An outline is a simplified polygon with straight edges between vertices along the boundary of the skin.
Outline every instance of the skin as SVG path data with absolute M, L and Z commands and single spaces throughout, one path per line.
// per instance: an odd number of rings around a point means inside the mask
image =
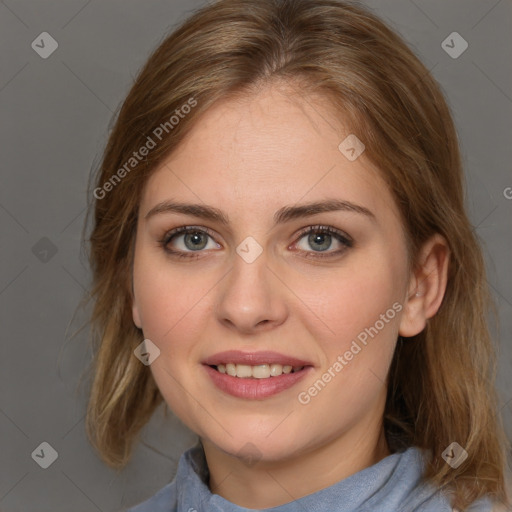
M 390 191 L 364 153 L 352 163 L 337 148 L 350 130 L 334 117 L 325 98 L 299 96 L 287 85 L 272 85 L 244 98 L 225 100 L 210 108 L 172 155 L 151 175 L 144 189 L 139 212 L 133 270 L 133 321 L 162 351 L 150 368 L 164 399 L 177 416 L 201 437 L 210 471 L 210 489 L 235 504 L 250 508 L 266 508 L 281 505 L 319 490 L 373 464 L 390 454 L 383 432 L 382 420 L 386 395 L 386 380 L 398 334 L 409 337 L 421 331 L 438 309 L 445 291 L 448 251 L 445 241 L 438 235 L 427 242 L 418 257 L 419 265 L 413 273 L 409 269 L 405 233 Z M 215 387 L 200 362 L 210 355 L 233 348 L 244 351 L 273 350 L 309 361 L 314 367 L 308 376 L 290 389 L 263 400 L 247 400 L 227 395 Z M 297 401 L 297 394 L 308 389 L 349 348 L 352 341 L 396 303 L 403 308 L 306 406 Z M 372 211 L 373 217 L 350 211 L 324 212 L 273 226 L 273 215 L 280 207 L 328 199 L 346 200 Z M 229 225 L 169 211 L 145 217 L 156 204 L 169 200 L 191 203 L 203 203 L 221 209 L 229 219 Z M 189 225 L 211 229 L 213 238 L 203 234 L 201 250 L 194 252 L 185 242 L 186 235 L 177 235 L 167 247 L 200 257 L 181 260 L 165 252 L 160 241 L 172 228 Z M 316 225 L 332 226 L 351 236 L 354 246 L 346 247 L 334 237 L 313 244 L 299 230 Z M 248 235 L 254 238 L 264 251 L 253 263 L 246 263 L 235 250 Z M 314 259 L 319 254 L 332 253 L 344 249 L 336 256 Z

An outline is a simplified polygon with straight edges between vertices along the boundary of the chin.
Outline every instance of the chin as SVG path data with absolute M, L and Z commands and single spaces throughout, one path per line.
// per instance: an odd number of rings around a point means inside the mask
M 294 457 L 303 452 L 304 447 L 301 439 L 291 433 L 290 428 L 282 429 L 282 432 L 272 431 L 281 420 L 272 423 L 272 427 L 264 430 L 258 429 L 257 430 L 249 428 L 246 421 L 240 424 L 235 431 L 227 428 L 228 432 L 237 432 L 238 434 L 230 436 L 225 432 L 203 436 L 199 436 L 206 439 L 218 449 L 230 456 L 235 457 L 252 465 L 259 461 L 272 462 L 282 461 Z

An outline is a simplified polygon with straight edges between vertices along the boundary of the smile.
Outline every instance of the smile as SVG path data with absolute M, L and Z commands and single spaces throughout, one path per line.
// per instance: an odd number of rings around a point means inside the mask
M 220 364 L 213 367 L 219 372 L 233 377 L 244 378 L 266 379 L 272 377 L 277 377 L 283 374 L 296 373 L 304 368 L 304 366 L 291 367 L 291 365 L 271 364 L 270 363 L 251 366 L 251 365 L 228 363 L 226 364 Z
M 305 360 L 271 351 L 250 352 L 234 351 L 227 351 L 212 356 L 202 361 L 202 365 L 214 386 L 223 393 L 239 398 L 254 400 L 262 400 L 283 392 L 289 389 L 301 380 L 315 368 L 311 363 Z

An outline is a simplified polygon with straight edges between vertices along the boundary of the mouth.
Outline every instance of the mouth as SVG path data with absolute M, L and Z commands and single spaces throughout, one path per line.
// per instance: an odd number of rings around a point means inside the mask
M 249 353 L 238 351 L 229 351 L 217 354 L 202 362 L 204 368 L 217 389 L 234 397 L 255 400 L 263 400 L 291 388 L 313 370 L 314 366 L 307 361 L 273 352 L 265 352 Z

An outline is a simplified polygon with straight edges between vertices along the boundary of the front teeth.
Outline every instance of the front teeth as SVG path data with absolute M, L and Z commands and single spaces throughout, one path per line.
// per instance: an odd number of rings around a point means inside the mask
M 278 376 L 301 370 L 304 367 L 292 367 L 291 365 L 271 364 L 265 364 L 253 366 L 241 364 L 228 363 L 227 365 L 221 364 L 217 365 L 217 370 L 221 373 L 240 378 L 255 378 L 260 379 Z

